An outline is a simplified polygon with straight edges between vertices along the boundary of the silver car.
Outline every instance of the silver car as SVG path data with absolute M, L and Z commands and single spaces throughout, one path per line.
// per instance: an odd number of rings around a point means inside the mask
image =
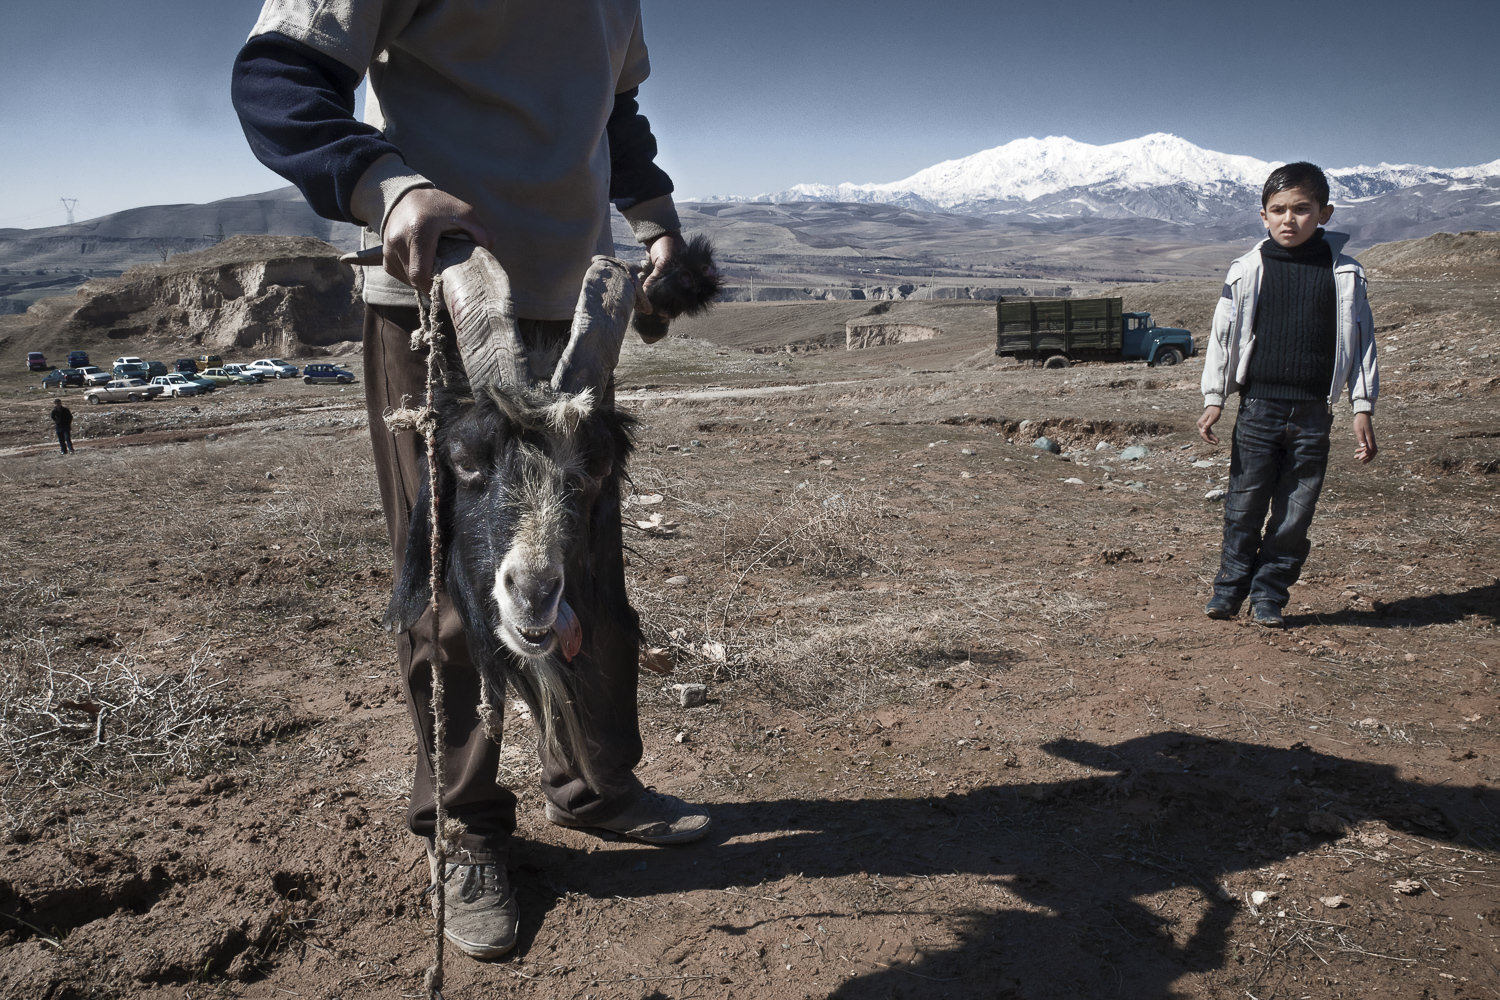
M 269 358 L 265 359 L 258 359 L 243 367 L 263 374 L 267 377 L 282 378 L 289 378 L 296 377 L 299 373 L 298 367 L 290 364 L 281 359 Z

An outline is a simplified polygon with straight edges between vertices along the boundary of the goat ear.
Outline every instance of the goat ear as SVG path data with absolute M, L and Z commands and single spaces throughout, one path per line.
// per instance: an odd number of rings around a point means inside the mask
M 575 394 L 590 388 L 602 395 L 617 364 L 624 333 L 635 301 L 635 286 L 628 267 L 621 261 L 600 256 L 594 258 L 585 278 L 578 301 L 569 340 L 550 383 L 554 390 Z
M 424 481 L 418 500 L 411 513 L 402 567 L 384 618 L 385 628 L 398 632 L 404 632 L 414 626 L 427 608 L 431 598 L 430 578 L 432 533 L 430 491 Z

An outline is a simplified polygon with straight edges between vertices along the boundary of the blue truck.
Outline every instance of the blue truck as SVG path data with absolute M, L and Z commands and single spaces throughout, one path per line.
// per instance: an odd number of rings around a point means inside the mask
M 997 355 L 1014 357 L 1052 368 L 1065 368 L 1075 361 L 1103 360 L 1108 361 L 1143 360 L 1154 366 L 1175 365 L 1197 353 L 1193 335 L 1185 329 L 1153 326 L 1149 312 L 1124 312 L 1122 298 L 1071 299 L 1003 297 L 997 304 Z

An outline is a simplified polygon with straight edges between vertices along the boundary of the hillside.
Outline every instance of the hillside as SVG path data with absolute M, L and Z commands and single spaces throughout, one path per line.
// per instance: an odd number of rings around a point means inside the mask
M 239 350 L 301 356 L 328 345 L 358 339 L 361 312 L 357 299 L 357 277 L 352 268 L 337 261 L 339 249 L 319 240 L 306 237 L 238 236 L 201 251 L 173 256 L 167 262 L 133 268 L 120 277 L 90 280 L 71 295 L 45 299 L 20 316 L 0 317 L 0 345 L 9 354 L 41 349 L 53 360 L 75 348 L 102 354 L 172 355 Z

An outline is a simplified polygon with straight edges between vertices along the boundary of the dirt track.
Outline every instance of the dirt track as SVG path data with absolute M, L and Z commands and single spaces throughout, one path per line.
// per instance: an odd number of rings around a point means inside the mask
M 1217 553 L 1227 452 L 1196 441 L 1198 360 L 1174 369 L 1097 365 L 1043 372 L 992 363 L 981 340 L 790 357 L 679 339 L 625 353 L 620 395 L 642 420 L 633 486 L 675 530 L 630 532 L 632 588 L 652 644 L 673 651 L 674 676 L 641 675 L 646 781 L 711 805 L 716 825 L 707 843 L 665 852 L 546 825 L 524 722 L 510 718 L 506 778 L 521 796 L 521 830 L 510 861 L 524 921 L 516 955 L 488 966 L 449 954 L 445 996 L 615 998 L 1495 997 L 1500 994 L 1500 534 L 1495 487 L 1500 327 L 1468 367 L 1435 372 L 1425 356 L 1386 355 L 1378 461 L 1360 468 L 1343 413 L 1310 561 L 1281 633 L 1201 617 Z M 0 997 L 416 996 L 432 950 L 421 849 L 402 824 L 411 742 L 380 617 L 391 580 L 357 392 L 279 384 L 206 399 L 82 409 L 73 458 L 46 448 L 45 399 L 7 375 L 0 424 L 9 519 L 1 615 L 10 724 L 36 678 L 66 670 L 95 684 L 94 707 L 72 687 L 62 723 L 97 721 L 108 676 L 127 670 L 212 708 L 182 766 L 83 748 L 66 759 L 65 791 L 36 787 L 35 752 L 7 729 L 0 883 Z M 709 684 L 709 705 L 683 711 L 667 688 L 685 680 Z M 792 384 L 800 391 L 754 395 L 715 391 Z M 1062 459 L 1031 447 L 1043 433 L 1063 445 Z

